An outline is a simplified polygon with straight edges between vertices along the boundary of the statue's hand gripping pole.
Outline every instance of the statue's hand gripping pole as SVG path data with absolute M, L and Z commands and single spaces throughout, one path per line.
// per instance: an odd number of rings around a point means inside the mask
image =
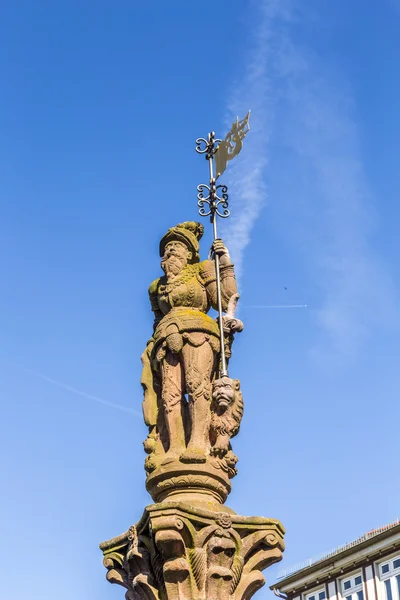
M 222 141 L 215 138 L 214 132 L 208 133 L 208 139 L 200 138 L 196 139 L 196 151 L 201 154 L 206 154 L 209 166 L 209 185 L 201 184 L 197 186 L 198 194 L 198 198 L 199 214 L 204 217 L 209 216 L 213 227 L 213 233 L 214 241 L 218 239 L 217 230 L 217 217 L 226 218 L 231 214 L 228 208 L 228 201 L 227 186 L 223 185 L 216 185 L 216 179 L 213 172 L 213 161 L 216 148 L 215 144 Z M 228 376 L 225 349 L 221 288 L 220 267 L 219 255 L 214 252 L 214 256 L 216 276 L 218 316 L 220 339 L 220 348 L 221 362 L 220 377 Z

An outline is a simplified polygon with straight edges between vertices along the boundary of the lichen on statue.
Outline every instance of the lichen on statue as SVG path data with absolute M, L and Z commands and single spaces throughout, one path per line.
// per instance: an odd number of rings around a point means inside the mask
M 220 363 L 220 334 L 217 321 L 208 314 L 211 308 L 217 309 L 217 286 L 215 264 L 214 260 L 199 261 L 199 241 L 203 234 L 203 225 L 195 222 L 186 222 L 170 228 L 160 243 L 161 265 L 164 275 L 156 279 L 149 288 L 150 304 L 155 317 L 153 334 L 142 356 L 143 369 L 141 381 L 144 389 L 143 409 L 145 421 L 149 429 L 149 435 L 144 444 L 147 454 L 146 469 L 149 473 L 158 467 L 177 460 L 183 463 L 203 463 L 216 453 L 211 448 L 217 437 L 211 430 L 213 421 L 212 408 L 213 386 L 218 378 Z M 234 269 L 227 249 L 221 240 L 215 240 L 212 246 L 212 252 L 218 255 L 220 264 L 222 308 L 229 313 L 225 320 L 225 347 L 229 352 L 233 337 L 232 331 L 241 331 L 242 325 L 231 313 L 232 302 L 236 305 L 238 296 Z M 234 320 L 236 326 L 230 326 Z M 218 416 L 223 421 L 222 413 Z

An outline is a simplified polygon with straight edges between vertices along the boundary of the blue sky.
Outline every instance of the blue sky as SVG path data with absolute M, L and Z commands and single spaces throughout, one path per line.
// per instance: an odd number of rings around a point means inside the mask
M 0 180 L 2 231 L 0 238 L 1 288 L 0 398 L 2 403 L 0 528 L 1 596 L 11 600 L 27 597 L 43 600 L 103 600 L 123 597 L 123 590 L 106 583 L 97 543 L 121 533 L 137 520 L 150 499 L 144 489 L 142 441 L 146 434 L 141 418 L 140 355 L 152 328 L 146 288 L 159 273 L 158 241 L 170 225 L 197 218 L 196 185 L 206 179 L 206 163 L 194 151 L 194 140 L 212 129 L 224 136 L 234 117 L 252 109 L 252 127 L 241 155 L 223 176 L 230 187 L 231 217 L 222 230 L 240 275 L 241 313 L 246 329 L 235 342 L 231 373 L 242 380 L 246 415 L 234 448 L 241 461 L 229 503 L 238 513 L 278 517 L 287 528 L 285 561 L 265 574 L 270 585 L 280 569 L 348 541 L 399 516 L 399 323 L 399 217 L 400 171 L 398 167 L 399 115 L 400 7 L 398 0 L 308 0 L 212 1 L 163 3 L 15 0 L 1 6 Z M 252 305 L 307 304 L 307 309 L 259 309 Z M 205 257 L 211 237 L 208 231 L 202 248 Z M 256 597 L 272 598 L 266 587 Z

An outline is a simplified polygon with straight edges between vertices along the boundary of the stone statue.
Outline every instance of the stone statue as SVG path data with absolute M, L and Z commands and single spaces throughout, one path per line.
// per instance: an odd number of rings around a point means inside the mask
M 212 251 L 219 259 L 223 316 L 220 323 L 208 314 L 210 308 L 217 309 L 217 288 L 215 264 L 213 258 L 200 262 L 199 243 L 204 229 L 199 223 L 186 222 L 169 229 L 160 244 L 161 266 L 165 274 L 153 282 L 149 289 L 151 306 L 154 313 L 154 331 L 142 356 L 143 368 L 141 382 L 144 390 L 143 411 L 149 433 L 143 447 L 148 454 L 145 463 L 147 488 L 155 503 L 146 507 L 141 519 L 124 534 L 101 544 L 108 580 L 125 588 L 125 600 L 248 600 L 265 582 L 261 570 L 282 559 L 284 530 L 279 521 L 258 517 L 241 517 L 224 504 L 231 489 L 231 480 L 236 474 L 237 458 L 231 449 L 231 440 L 239 431 L 244 406 L 239 380 L 229 377 L 222 368 L 222 349 L 229 360 L 234 334 L 243 329 L 243 323 L 234 316 L 238 297 L 234 269 L 226 247 L 219 238 L 213 242 Z
M 205 155 L 209 166 L 209 185 L 201 184 L 197 187 L 199 215 L 210 218 L 214 240 L 208 260 L 200 261 L 199 242 L 203 234 L 203 226 L 196 222 L 185 222 L 169 229 L 160 242 L 161 267 L 164 273 L 150 285 L 149 293 L 154 319 L 153 333 L 142 356 L 143 415 L 149 432 L 144 444 L 145 452 L 146 488 L 154 502 L 145 508 L 141 518 L 124 533 L 101 544 L 108 580 L 125 588 L 125 600 L 248 600 L 266 582 L 261 570 L 282 559 L 284 528 L 278 520 L 268 518 L 239 516 L 224 503 L 230 493 L 238 459 L 231 448 L 231 440 L 239 431 L 244 408 L 240 381 L 228 376 L 228 365 L 235 333 L 243 330 L 243 324 L 234 314 L 239 297 L 234 270 L 227 248 L 218 237 L 216 219 L 229 216 L 227 188 L 214 178 L 213 163 L 217 158 L 217 174 L 222 173 L 227 163 L 241 149 L 241 142 L 248 130 L 249 113 L 242 121 L 237 120 L 224 142 L 212 133 L 196 140 L 196 152 Z M 262 472 L 263 461 L 258 461 L 259 474 L 272 493 L 276 486 L 268 475 L 267 466 L 274 455 L 270 450 Z M 208 313 L 212 309 L 217 310 L 218 318 Z
M 211 307 L 217 310 L 217 288 L 214 260 L 199 261 L 199 241 L 203 234 L 203 225 L 195 222 L 185 222 L 169 229 L 160 242 L 161 265 L 164 275 L 153 282 L 149 289 L 151 307 L 154 313 L 154 332 L 142 357 L 143 366 L 142 383 L 144 390 L 143 410 L 145 421 L 149 428 L 149 435 L 145 443 L 145 450 L 153 455 L 147 462 L 146 467 L 151 471 L 156 465 L 157 458 L 161 458 L 164 464 L 177 460 L 186 463 L 204 463 L 211 453 L 210 426 L 212 421 L 211 404 L 213 393 L 213 384 L 217 383 L 219 367 L 220 333 L 217 321 L 207 314 Z M 234 269 L 227 250 L 222 240 L 215 240 L 211 251 L 219 256 L 221 279 L 222 309 L 230 312 L 224 319 L 225 345 L 230 348 L 233 336 L 232 331 L 240 330 L 243 325 L 232 314 L 238 298 Z M 234 395 L 234 383 L 226 377 L 223 385 L 216 388 L 222 393 Z M 228 450 L 229 435 L 225 433 L 224 442 L 225 455 Z M 218 452 L 222 450 L 221 436 L 217 436 Z M 235 432 L 239 429 L 239 418 Z M 231 392 L 226 391 L 231 386 Z

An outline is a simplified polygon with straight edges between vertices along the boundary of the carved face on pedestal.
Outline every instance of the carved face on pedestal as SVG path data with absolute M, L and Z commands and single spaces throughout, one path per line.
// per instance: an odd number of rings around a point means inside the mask
M 207 547 L 207 567 L 208 565 L 206 586 L 207 598 L 211 599 L 228 598 L 232 584 L 233 577 L 232 566 L 236 549 L 234 541 L 227 536 L 220 537 L 215 534 L 210 540 Z
M 213 382 L 213 390 L 212 395 L 213 399 L 219 408 L 224 411 L 233 403 L 235 394 L 235 382 L 231 378 L 227 377 L 223 377 L 218 379 Z
M 166 275 L 168 277 L 173 276 L 171 277 L 177 276 L 192 258 L 192 253 L 190 252 L 185 244 L 179 241 L 172 240 L 166 244 L 163 256 L 161 262 L 161 267 Z

